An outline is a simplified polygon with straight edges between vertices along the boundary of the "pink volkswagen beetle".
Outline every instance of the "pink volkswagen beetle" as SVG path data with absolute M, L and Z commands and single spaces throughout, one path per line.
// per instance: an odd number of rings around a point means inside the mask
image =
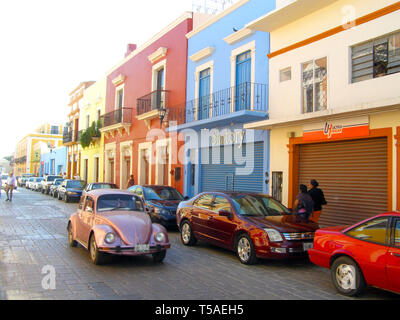
M 151 222 L 150 218 L 144 209 L 144 202 L 138 197 L 129 192 L 118 190 L 104 189 L 102 190 L 95 190 L 84 194 L 81 198 L 77 212 L 70 217 L 67 225 L 69 245 L 74 248 L 79 243 L 90 251 L 90 257 L 93 263 L 97 265 L 105 263 L 110 254 L 119 255 L 143 255 L 152 254 L 154 262 L 162 262 L 166 255 L 166 251 L 170 246 L 166 229 L 162 226 Z

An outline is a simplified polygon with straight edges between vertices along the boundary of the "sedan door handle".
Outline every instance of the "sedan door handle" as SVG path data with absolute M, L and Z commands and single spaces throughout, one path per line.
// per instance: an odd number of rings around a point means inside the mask
M 391 255 L 396 257 L 400 258 L 400 254 L 393 252 L 391 252 Z

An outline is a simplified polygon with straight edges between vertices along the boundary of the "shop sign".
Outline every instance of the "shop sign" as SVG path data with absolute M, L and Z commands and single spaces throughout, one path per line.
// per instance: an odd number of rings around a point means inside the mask
M 346 119 L 341 119 L 306 125 L 303 126 L 303 141 L 312 141 L 331 140 L 335 140 L 349 138 L 353 138 L 369 136 L 369 116 L 363 116 L 361 117 Z
M 243 145 L 245 133 L 245 130 L 238 130 L 232 131 L 226 129 L 222 131 L 214 130 L 211 131 L 211 142 L 212 146 L 225 145 L 239 144 L 241 146 Z

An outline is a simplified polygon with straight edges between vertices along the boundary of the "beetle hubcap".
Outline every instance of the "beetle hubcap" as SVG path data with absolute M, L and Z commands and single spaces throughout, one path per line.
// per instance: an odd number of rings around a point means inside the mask
M 191 234 L 190 227 L 187 223 L 185 223 L 182 228 L 182 238 L 184 242 L 184 243 L 188 243 L 190 239 Z
M 237 250 L 239 256 L 242 261 L 246 261 L 249 259 L 251 250 L 251 247 L 249 242 L 248 239 L 247 239 L 243 237 L 239 241 Z
M 352 265 L 342 264 L 337 267 L 336 272 L 336 278 L 337 282 L 339 285 L 341 287 L 345 290 L 355 289 L 355 284 L 356 276 L 355 269 Z

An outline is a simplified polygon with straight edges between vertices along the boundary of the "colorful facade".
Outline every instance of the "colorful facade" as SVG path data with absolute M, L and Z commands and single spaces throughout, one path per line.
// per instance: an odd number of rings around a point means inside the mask
M 275 8 L 275 1 L 251 0 L 242 0 L 198 27 L 188 34 L 188 52 L 187 89 L 185 123 L 171 130 L 176 130 L 186 137 L 185 145 L 184 194 L 191 197 L 202 191 L 221 190 L 235 190 L 265 192 L 268 187 L 269 155 L 269 133 L 265 131 L 244 130 L 243 123 L 267 119 L 268 111 L 268 62 L 265 58 L 269 51 L 269 41 L 262 32 L 254 32 L 246 28 L 246 24 L 259 16 L 260 12 L 268 12 Z
M 328 202 L 321 217 L 320 225 L 351 224 L 378 213 L 399 208 L 399 158 L 400 92 L 398 88 L 400 81 L 400 3 L 396 1 L 355 0 L 350 3 L 343 1 L 314 1 L 300 0 L 282 6 L 273 12 L 269 13 L 247 25 L 252 30 L 263 31 L 270 34 L 271 43 L 270 64 L 270 119 L 246 125 L 245 128 L 270 131 L 271 141 L 271 195 L 281 195 L 284 204 L 292 208 L 300 183 L 308 185 L 311 179 L 316 179 L 324 191 Z
M 42 153 L 40 159 L 40 165 L 39 176 L 44 176 L 45 174 L 50 175 L 61 175 L 65 172 L 67 163 L 67 147 L 59 147 L 52 149 L 46 148 L 45 152 Z
M 44 124 L 33 133 L 29 134 L 19 141 L 16 147 L 14 165 L 14 173 L 16 176 L 21 175 L 24 173 L 32 173 L 38 175 L 40 170 L 41 144 L 45 144 L 48 147 L 54 148 L 62 145 L 62 134 L 63 126 L 56 124 Z
M 80 112 L 79 122 L 80 136 L 87 135 L 85 139 L 80 141 L 81 148 L 80 155 L 80 169 L 81 179 L 88 183 L 97 182 L 102 182 L 104 178 L 103 173 L 104 170 L 103 165 L 104 134 L 102 136 L 99 130 L 100 118 L 105 112 L 106 90 L 106 78 L 102 78 L 91 85 L 91 86 L 84 90 Z
M 171 185 L 182 191 L 182 166 L 173 158 L 177 153 L 177 139 L 165 133 L 165 124 L 160 122 L 160 112 L 165 111 L 166 115 L 163 120 L 167 121 L 183 110 L 186 97 L 186 82 L 187 40 L 185 35 L 192 30 L 193 18 L 191 13 L 185 13 L 142 46 L 138 48 L 134 45 L 129 46 L 125 59 L 110 71 L 107 76 L 106 113 L 102 116 L 101 125 L 101 132 L 105 135 L 104 146 L 104 181 L 113 182 L 125 189 L 130 174 L 133 174 L 136 183 L 145 184 L 160 184 Z
M 67 164 L 66 173 L 68 178 L 72 178 L 80 174 L 80 166 L 79 168 L 80 160 L 79 133 L 79 118 L 80 110 L 82 106 L 82 99 L 85 90 L 95 82 L 91 81 L 89 82 L 83 82 L 78 85 L 69 95 L 70 97 L 70 101 L 68 105 L 70 111 L 68 115 L 69 121 L 65 126 L 63 136 L 63 143 L 67 148 Z

